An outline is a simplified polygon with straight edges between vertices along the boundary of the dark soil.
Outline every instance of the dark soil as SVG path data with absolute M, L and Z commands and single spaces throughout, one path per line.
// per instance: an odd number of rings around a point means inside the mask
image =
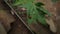
M 12 27 L 10 31 L 9 30 L 8 34 L 32 34 L 26 27 L 18 18 L 15 22 L 11 23 L 11 27 Z
M 11 23 L 11 27 L 12 27 L 11 30 L 8 32 L 8 34 L 33 34 L 26 28 L 26 26 L 14 15 L 14 18 L 16 18 L 16 21 L 12 23 Z M 44 26 L 39 23 L 39 24 L 35 24 L 34 23 L 30 25 L 31 29 L 36 32 L 37 34 L 54 34 L 47 27 Z M 1 8 L 3 7 L 3 8 L 6 8 L 7 7 L 6 4 L 3 4 L 3 5 L 1 4 L 2 5 Z M 26 18 L 25 15 L 24 16 L 23 15 L 21 16 L 20 14 L 21 17 L 24 19 L 24 21 L 26 21 Z M 59 27 L 60 27 L 60 24 Z M 0 1 L 1 2 L 1 1 Z M 9 7 L 8 7 L 9 8 Z M 7 10 L 8 10 L 8 9 Z M 10 10 L 10 9 L 9 9 Z M 23 17 L 22 16 L 23 16 Z M 59 24 L 59 23 L 58 23 Z
M 11 23 L 11 30 L 10 30 L 6 33 L 11 34 L 32 34 L 26 27 L 16 16 L 15 14 L 14 18 L 17 20 L 15 22 Z M 0 3 L 0 9 L 4 10 L 8 10 L 6 11 L 10 14 L 12 13 L 9 13 L 10 9 L 7 4 L 6 4 L 1 0 Z

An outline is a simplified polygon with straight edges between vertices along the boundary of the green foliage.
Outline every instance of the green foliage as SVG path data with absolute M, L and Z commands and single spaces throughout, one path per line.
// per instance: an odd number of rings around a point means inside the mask
M 40 2 L 34 3 L 34 0 L 14 0 L 13 6 L 18 6 L 23 7 L 27 9 L 27 20 L 28 24 L 30 24 L 36 22 L 37 22 L 37 19 L 41 24 L 46 25 L 47 25 L 46 21 L 45 20 L 45 16 L 47 13 L 50 17 L 51 16 L 49 12 L 42 7 L 44 4 Z
M 52 0 L 52 2 L 56 3 L 56 2 L 60 0 Z

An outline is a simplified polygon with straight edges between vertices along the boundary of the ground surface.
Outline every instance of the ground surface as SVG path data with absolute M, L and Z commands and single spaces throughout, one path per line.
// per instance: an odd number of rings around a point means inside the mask
M 31 33 L 21 21 L 19 21 L 19 19 L 15 19 L 16 21 L 12 23 L 12 25 L 10 26 L 11 27 L 11 30 L 8 31 L 8 34 L 31 34 Z M 7 21 L 9 20 L 10 22 L 11 16 L 10 16 L 11 14 L 9 12 L 10 10 L 9 7 L 2 2 L 2 1 L 0 1 L 0 10 L 2 10 L 2 11 L 0 11 L 0 17 L 1 19 L 0 20 L 3 22 L 7 25 L 8 22 Z M 7 19 L 8 17 L 10 17 L 10 19 Z M 7 19 L 7 20 L 2 20 L 2 19 Z M 9 15 L 6 17 L 6 15 Z M 16 18 L 12 16 L 13 18 Z M 6 13 L 6 15 L 4 13 Z M 2 15 L 4 15 L 3 17 Z M 9 29 L 9 28 L 6 28 Z M 1 17 L 2 16 L 2 18 Z M 2 11 L 3 11 L 3 12 Z M 10 15 L 9 14 L 10 14 Z M 6 17 L 6 18 L 5 17 Z M 5 21 L 5 22 L 4 22 Z M 7 23 L 6 22 L 7 22 Z M 10 23 L 11 24 L 11 23 Z M 9 24 L 8 24 L 9 25 Z M 8 27 L 9 27 L 9 26 Z
M 12 29 L 8 32 L 8 34 L 31 34 L 31 32 L 25 26 L 21 21 L 19 21 L 19 19 L 16 18 L 16 21 L 12 23 L 11 27 L 12 26 Z M 38 34 L 54 34 L 50 32 L 51 31 L 40 24 L 38 25 L 33 24 L 33 26 L 30 27 L 37 32 L 38 32 Z M 9 8 L 7 6 L 1 3 L 1 1 L 0 1 L 0 9 L 3 9 L 3 10 L 10 10 L 5 8 Z M 48 7 L 46 6 L 48 10 L 50 10 L 50 11 L 55 11 L 51 9 L 51 6 L 49 2 L 48 3 L 44 1 L 45 3 L 47 3 Z M 58 28 L 60 28 L 60 25 L 58 25 Z M 59 34 L 60 29 L 58 29 L 59 30 L 58 33 Z M 48 8 L 49 6 L 50 8 Z M 54 14 L 56 13 L 54 12 Z M 58 24 L 60 24 L 59 22 Z M 38 31 L 40 31 L 39 33 Z M 49 3 L 49 5 L 48 4 Z M 37 31 L 37 30 L 39 30 Z M 43 0 L 42 0 L 43 1 Z M 51 10 L 50 9 L 51 9 Z M 14 17 L 15 18 L 15 17 Z

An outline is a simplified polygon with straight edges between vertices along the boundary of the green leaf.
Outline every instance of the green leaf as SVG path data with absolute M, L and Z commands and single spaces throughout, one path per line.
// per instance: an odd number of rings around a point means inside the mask
M 38 21 L 35 20 L 38 20 L 41 24 L 46 25 L 47 25 L 46 21 L 45 20 L 45 14 L 49 15 L 50 16 L 52 15 L 46 10 L 42 7 L 44 4 L 40 2 L 34 3 L 33 4 L 34 0 L 15 0 L 15 3 L 14 1 L 13 6 L 17 6 L 20 5 L 18 6 L 23 7 L 27 9 L 27 13 L 26 11 L 27 15 L 27 20 L 28 24 L 31 24 Z M 30 17 L 32 18 L 29 18 Z
M 54 3 L 55 3 L 60 0 L 50 0 Z
M 38 7 L 44 6 L 44 4 L 40 2 L 37 2 L 35 5 Z
M 40 7 L 41 12 L 42 11 L 49 16 L 51 16 L 51 14 L 47 11 L 49 10 L 47 10 L 42 7 Z
M 23 4 L 29 3 L 35 1 L 33 0 L 14 0 L 13 6 L 17 6 Z
M 40 15 L 38 15 L 38 20 L 41 24 L 46 26 L 47 24 L 44 16 Z

